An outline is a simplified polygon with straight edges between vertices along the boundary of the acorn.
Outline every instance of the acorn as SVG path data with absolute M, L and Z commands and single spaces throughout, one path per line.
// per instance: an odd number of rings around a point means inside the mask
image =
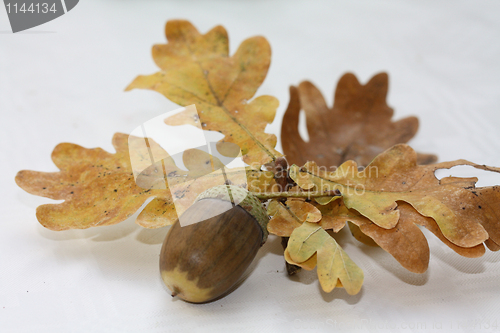
M 253 260 L 262 244 L 266 241 L 268 234 L 267 230 L 268 216 L 260 201 L 256 197 L 240 187 L 229 185 L 224 185 L 211 188 L 198 196 L 194 204 L 185 211 L 168 232 L 162 247 L 160 257 L 160 270 L 163 281 L 173 295 L 191 303 L 203 303 L 215 300 L 228 293 L 240 278 Z

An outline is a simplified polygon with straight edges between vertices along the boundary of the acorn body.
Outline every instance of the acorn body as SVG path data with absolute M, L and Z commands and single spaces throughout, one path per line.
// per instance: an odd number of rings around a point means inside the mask
M 203 198 L 192 205 L 181 217 L 185 220 L 203 221 L 181 227 L 179 220 L 172 226 L 163 243 L 160 258 L 160 269 L 163 281 L 172 292 L 172 296 L 177 296 L 188 302 L 199 303 L 207 302 L 218 298 L 228 292 L 240 278 L 251 263 L 263 242 L 263 233 L 262 228 L 256 218 L 245 209 L 224 200 L 213 198 Z M 213 211 L 220 211 L 221 205 L 226 205 L 228 210 L 218 215 L 205 220 L 203 216 L 213 216 Z

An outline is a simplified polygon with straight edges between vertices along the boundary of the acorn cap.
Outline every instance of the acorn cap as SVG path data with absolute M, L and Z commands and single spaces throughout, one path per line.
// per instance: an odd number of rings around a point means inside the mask
M 203 192 L 196 198 L 195 202 L 208 198 L 218 199 L 234 203 L 243 208 L 256 219 L 262 231 L 262 245 L 266 241 L 268 236 L 267 225 L 269 221 L 269 218 L 259 199 L 246 190 L 240 187 L 232 185 L 221 185 L 219 186 L 215 186 Z

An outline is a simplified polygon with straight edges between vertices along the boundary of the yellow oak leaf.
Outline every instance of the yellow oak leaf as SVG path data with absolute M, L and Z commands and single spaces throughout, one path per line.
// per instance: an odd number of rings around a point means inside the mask
M 284 253 L 284 257 L 287 263 L 292 265 L 299 266 L 299 267 L 309 271 L 314 269 L 315 267 L 316 269 L 317 261 L 317 255 L 316 253 L 304 262 L 298 263 L 292 260 L 288 251 L 288 249 L 285 249 Z
M 153 46 L 153 58 L 161 71 L 151 75 L 137 77 L 125 90 L 130 90 L 135 88 L 155 90 L 177 104 L 184 106 L 196 104 L 197 114 L 193 114 L 193 110 L 189 109 L 168 119 L 166 124 L 173 125 L 192 124 L 199 119 L 204 130 L 218 131 L 226 136 L 219 142 L 230 142 L 239 146 L 246 163 L 263 165 L 282 155 L 274 149 L 277 140 L 275 135 L 264 133 L 266 125 L 273 121 L 278 103 L 277 99 L 271 96 L 260 96 L 251 100 L 266 76 L 270 63 L 271 50 L 267 40 L 262 37 L 253 37 L 243 41 L 234 55 L 229 56 L 228 36 L 226 30 L 221 26 L 217 26 L 202 36 L 189 21 L 175 20 L 167 22 L 166 29 L 167 44 Z M 224 149 L 219 150 L 224 155 Z
M 315 223 L 305 222 L 302 225 L 294 230 L 289 239 L 287 248 L 289 259 L 291 259 L 291 264 L 298 264 L 313 260 L 303 265 L 310 268 L 314 262 L 313 255 L 317 252 L 317 273 L 322 289 L 326 292 L 330 292 L 337 286 L 338 280 L 350 295 L 357 294 L 360 290 L 363 282 L 364 276 L 363 272 L 349 257 L 345 252 L 337 243 L 322 227 Z
M 16 177 L 16 183 L 22 188 L 29 193 L 57 200 L 66 200 L 58 204 L 47 204 L 37 207 L 37 218 L 42 225 L 52 230 L 81 229 L 96 226 L 111 225 L 121 222 L 136 212 L 149 197 L 156 196 L 154 200 L 147 205 L 147 210 L 161 202 L 169 203 L 157 215 L 156 221 L 151 225 L 145 221 L 140 215 L 137 222 L 146 227 L 156 227 L 158 223 L 162 225 L 172 224 L 176 220 L 175 208 L 170 205 L 173 201 L 169 191 L 143 188 L 136 185 L 130 162 L 128 142 L 128 135 L 119 133 L 113 136 L 113 144 L 117 153 L 108 153 L 100 148 L 88 149 L 71 143 L 61 143 L 53 150 L 52 159 L 60 171 L 48 173 L 25 170 L 19 172 Z M 152 149 L 161 149 L 152 141 Z

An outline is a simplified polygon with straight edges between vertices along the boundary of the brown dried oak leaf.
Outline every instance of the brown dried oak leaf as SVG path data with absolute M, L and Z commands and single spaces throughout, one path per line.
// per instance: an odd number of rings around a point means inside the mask
M 347 73 L 339 80 L 335 94 L 333 108 L 328 107 L 320 91 L 310 81 L 303 81 L 298 87 L 290 86 L 290 101 L 284 116 L 281 131 L 281 139 L 284 153 L 290 164 L 304 165 L 308 161 L 313 161 L 322 166 L 338 166 L 348 160 L 353 160 L 362 166 L 366 166 L 374 157 L 396 144 L 408 142 L 415 134 L 418 128 L 418 119 L 414 117 L 408 117 L 395 122 L 392 121 L 393 109 L 388 106 L 386 102 L 388 87 L 388 75 L 384 73 L 377 74 L 365 85 L 361 85 L 353 74 Z M 305 111 L 309 142 L 304 142 L 299 133 L 299 114 L 301 109 Z M 418 154 L 418 164 L 428 164 L 437 161 L 436 155 Z
M 189 150 L 184 153 L 183 158 L 188 171 L 177 168 L 174 162 L 158 144 L 149 138 L 149 144 L 155 156 L 164 156 L 165 172 L 181 176 L 170 181 L 166 190 L 163 178 L 161 186 L 157 186 L 158 178 L 154 176 L 149 183 L 146 177 L 142 178 L 141 186 L 137 186 L 132 170 L 129 152 L 129 142 L 133 145 L 144 140 L 118 133 L 113 136 L 113 145 L 117 151 L 114 155 L 99 148 L 89 149 L 71 143 L 61 143 L 53 150 L 52 159 L 60 171 L 51 173 L 25 170 L 19 172 L 15 179 L 17 184 L 29 193 L 57 200 L 66 200 L 62 203 L 41 205 L 37 209 L 37 218 L 42 225 L 53 230 L 82 229 L 91 227 L 116 224 L 126 219 L 139 209 L 148 198 L 155 197 L 141 212 L 136 221 L 139 225 L 149 228 L 159 228 L 174 223 L 180 210 L 187 209 L 201 192 L 215 185 L 220 185 L 223 178 L 220 171 L 207 174 L 207 170 L 202 170 L 209 160 L 219 165 L 219 160 L 213 161 L 213 157 L 200 150 Z M 246 168 L 241 170 L 229 169 L 225 172 L 232 173 L 231 179 L 239 179 L 243 182 L 248 182 L 249 190 L 256 191 L 266 191 L 274 185 L 271 173 Z M 149 156 L 134 156 L 135 161 L 147 167 L 150 163 Z M 131 146 L 131 152 L 141 151 Z M 153 172 L 154 165 L 145 171 Z M 202 172 L 204 177 L 197 178 Z M 170 194 L 173 187 L 174 197 Z
M 218 131 L 226 136 L 219 142 L 232 142 L 240 147 L 245 162 L 249 164 L 255 163 L 261 165 L 274 160 L 282 154 L 274 149 L 277 140 L 275 135 L 264 133 L 266 125 L 273 121 L 279 100 L 271 96 L 260 96 L 250 101 L 265 78 L 270 64 L 271 49 L 267 41 L 264 37 L 254 37 L 243 41 L 234 55 L 229 57 L 228 35 L 223 26 L 217 26 L 204 35 L 200 34 L 192 24 L 186 21 L 175 20 L 167 22 L 166 29 L 167 44 L 154 46 L 152 51 L 154 61 L 162 71 L 148 76 L 138 76 L 125 90 L 137 88 L 155 90 L 177 104 L 184 106 L 195 104 L 199 115 L 193 114 L 188 110 L 168 119 L 168 125 L 194 124 L 198 116 L 204 130 Z M 224 151 L 219 151 L 224 155 Z

